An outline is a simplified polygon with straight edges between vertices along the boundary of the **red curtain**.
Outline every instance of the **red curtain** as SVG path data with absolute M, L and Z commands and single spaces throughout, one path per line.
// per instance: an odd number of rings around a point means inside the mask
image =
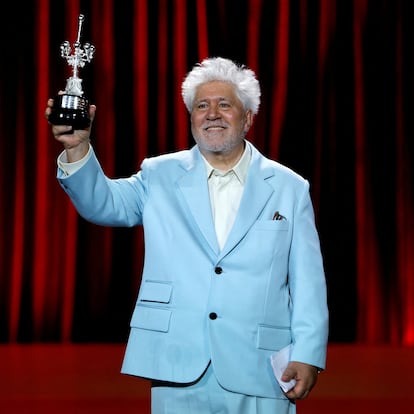
M 71 341 L 125 341 L 140 279 L 144 246 L 141 229 L 103 228 L 81 220 L 56 181 L 56 158 L 62 147 L 54 141 L 43 113 L 48 98 L 64 88 L 71 69 L 60 55 L 59 46 L 64 40 L 75 41 L 79 13 L 85 14 L 81 41 L 96 45 L 94 60 L 79 71 L 85 92 L 98 109 L 91 140 L 108 176 L 128 176 L 137 170 L 144 157 L 193 146 L 187 113 L 181 100 L 180 89 L 182 78 L 195 63 L 208 56 L 225 56 L 247 65 L 256 71 L 262 86 L 262 104 L 249 138 L 263 153 L 288 165 L 310 180 L 325 261 L 331 316 L 331 341 L 414 345 L 414 238 L 413 155 L 414 65 L 411 45 L 414 33 L 407 2 L 400 0 L 369 1 L 307 0 L 113 0 L 63 1 L 37 0 L 30 3 L 22 14 L 16 1 L 0 29 L 3 41 L 0 83 L 0 342 Z

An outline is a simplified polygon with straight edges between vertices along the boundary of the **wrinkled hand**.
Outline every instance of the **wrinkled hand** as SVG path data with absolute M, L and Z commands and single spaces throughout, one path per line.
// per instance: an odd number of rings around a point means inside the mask
M 282 380 L 287 382 L 292 379 L 296 379 L 296 385 L 289 391 L 284 394 L 291 400 L 302 399 L 308 398 L 307 397 L 316 383 L 318 378 L 318 368 L 314 366 L 307 364 L 295 361 L 290 361 L 282 376 Z
M 73 130 L 71 126 L 61 125 L 52 125 L 52 132 L 56 140 L 62 143 L 66 151 L 68 162 L 73 162 L 79 160 L 85 156 L 89 149 L 90 136 L 92 124 L 96 110 L 96 105 L 90 105 L 89 112 L 90 122 L 91 120 L 90 126 L 81 130 Z M 45 110 L 45 117 L 48 119 L 53 107 L 54 101 L 52 98 L 47 101 L 47 106 Z M 63 93 L 63 91 L 59 91 L 59 95 Z

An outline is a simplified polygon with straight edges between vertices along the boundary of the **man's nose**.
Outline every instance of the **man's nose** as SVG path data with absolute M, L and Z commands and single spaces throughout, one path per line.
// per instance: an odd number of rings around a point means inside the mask
M 208 119 L 216 119 L 220 117 L 220 115 L 218 105 L 213 104 L 209 106 L 209 109 L 207 115 Z

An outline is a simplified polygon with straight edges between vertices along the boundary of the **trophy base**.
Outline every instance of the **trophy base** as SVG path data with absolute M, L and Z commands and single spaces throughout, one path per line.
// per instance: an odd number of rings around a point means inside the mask
M 74 129 L 83 129 L 90 126 L 89 109 L 89 101 L 84 97 L 67 94 L 63 94 L 54 98 L 54 105 L 51 113 L 48 118 L 49 122 L 54 125 L 70 125 Z

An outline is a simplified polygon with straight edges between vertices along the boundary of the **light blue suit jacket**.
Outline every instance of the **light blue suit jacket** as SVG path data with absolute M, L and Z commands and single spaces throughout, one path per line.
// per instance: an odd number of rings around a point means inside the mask
M 252 158 L 238 214 L 223 250 L 219 250 L 211 211 L 205 165 L 197 146 L 192 149 L 146 159 L 138 173 L 128 178 L 111 180 L 105 176 L 94 154 L 81 169 L 66 178 L 59 170 L 58 179 L 82 217 L 94 223 L 107 226 L 144 226 L 145 258 L 141 286 L 131 321 L 131 330 L 121 372 L 142 377 L 186 384 L 197 379 L 211 361 L 216 377 L 224 388 L 243 394 L 285 399 L 274 377 L 269 360 L 271 354 L 290 343 L 294 344 L 291 359 L 324 368 L 328 336 L 328 316 L 325 279 L 318 235 L 316 230 L 308 182 L 286 167 L 266 158 L 248 142 L 252 149 Z M 271 220 L 276 211 L 285 217 L 281 220 Z

